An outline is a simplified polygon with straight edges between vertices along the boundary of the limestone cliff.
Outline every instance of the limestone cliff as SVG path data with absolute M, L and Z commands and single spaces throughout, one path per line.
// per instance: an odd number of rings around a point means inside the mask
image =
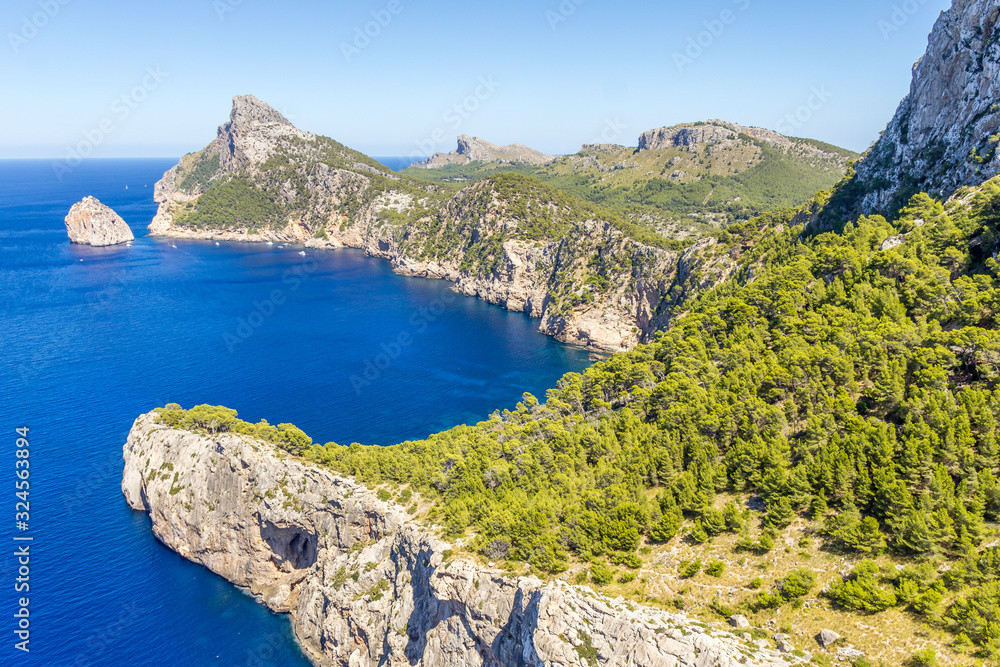
M 665 323 L 672 305 L 694 288 L 682 279 L 697 273 L 698 284 L 712 284 L 732 271 L 736 261 L 709 245 L 710 256 L 702 257 L 645 245 L 629 235 L 626 228 L 587 203 L 516 174 L 490 176 L 459 191 L 398 176 L 371 159 L 332 140 L 298 130 L 273 109 L 251 96 L 235 97 L 230 121 L 219 128 L 217 139 L 204 150 L 184 157 L 155 187 L 159 210 L 149 229 L 155 235 L 223 240 L 298 242 L 314 248 L 354 247 L 391 262 L 398 273 L 451 280 L 459 291 L 540 319 L 540 330 L 563 341 L 609 352 L 625 351 L 646 340 Z
M 108 246 L 134 241 L 134 235 L 126 222 L 116 213 L 111 209 L 92 196 L 88 196 L 79 202 L 73 205 L 65 219 L 65 223 L 68 236 L 73 243 L 95 246 Z
M 154 534 L 167 547 L 253 593 L 272 610 L 290 614 L 298 642 L 316 665 L 352 667 L 387 665 L 435 667 L 567 667 L 571 666 L 730 667 L 737 665 L 784 666 L 804 663 L 802 659 L 758 648 L 722 629 L 694 622 L 686 617 L 604 598 L 588 588 L 524 577 L 510 578 L 495 569 L 451 555 L 453 546 L 435 537 L 433 530 L 414 522 L 404 510 L 357 483 L 288 457 L 265 443 L 230 434 L 208 436 L 159 425 L 155 411 L 137 418 L 124 447 L 123 493 L 132 508 L 149 514 Z
M 841 165 L 846 162 L 843 151 L 830 146 L 826 151 L 821 143 L 788 137 L 767 129 L 744 126 L 724 120 L 713 119 L 703 123 L 685 124 L 646 131 L 638 139 L 638 151 L 658 151 L 674 148 L 681 148 L 689 152 L 696 152 L 707 147 L 712 152 L 719 152 L 728 147 L 751 140 L 760 142 L 785 153 L 792 153 L 805 157 L 822 160 Z
M 861 212 L 892 214 L 918 192 L 925 191 L 946 199 L 961 186 L 978 184 L 1000 173 L 1000 156 L 997 151 L 1000 134 L 1000 3 L 996 0 L 955 0 L 951 9 L 941 14 L 932 31 L 926 53 L 914 67 L 910 93 L 902 102 L 884 134 L 857 166 L 856 191 Z
M 555 156 L 548 155 L 520 144 L 514 144 L 503 146 L 497 145 L 477 137 L 472 137 L 462 134 L 458 138 L 456 151 L 448 153 L 438 153 L 423 161 L 410 166 L 414 168 L 434 169 L 452 165 L 463 165 L 472 162 L 494 162 L 516 164 L 539 165 L 552 161 Z

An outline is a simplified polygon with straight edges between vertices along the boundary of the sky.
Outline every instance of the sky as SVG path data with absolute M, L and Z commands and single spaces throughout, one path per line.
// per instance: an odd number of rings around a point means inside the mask
M 774 0 L 732 0 L 631 2 L 627 0 L 509 0 L 502 2 L 403 0 L 363 0 L 359 2 L 234 0 L 3 0 L 0 51 L 0 158 L 173 157 L 201 149 L 214 138 L 217 126 L 227 121 L 233 94 L 253 94 L 272 105 L 303 130 L 327 136 L 374 156 L 414 156 L 453 150 L 459 133 L 503 144 L 518 142 L 552 154 L 576 153 L 584 143 L 608 142 L 634 146 L 644 130 L 718 117 L 863 151 L 878 137 L 909 90 L 912 66 L 926 50 L 928 33 L 948 0 L 850 0 L 792 3 Z

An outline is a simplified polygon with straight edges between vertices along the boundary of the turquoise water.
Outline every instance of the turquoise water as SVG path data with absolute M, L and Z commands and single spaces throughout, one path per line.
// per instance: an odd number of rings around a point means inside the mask
M 540 396 L 566 372 L 584 369 L 588 354 L 538 334 L 536 321 L 449 291 L 447 283 L 395 276 L 387 263 L 353 251 L 306 251 L 293 247 L 160 240 L 143 236 L 155 210 L 152 185 L 176 160 L 89 161 L 59 181 L 47 161 L 0 161 L 0 383 L 0 489 L 7 489 L 0 511 L 0 577 L 0 665 L 305 665 L 286 621 L 218 577 L 168 551 L 153 539 L 146 516 L 128 509 L 120 493 L 121 448 L 134 418 L 166 402 L 222 404 L 237 409 L 244 419 L 295 423 L 321 442 L 389 444 L 484 419 L 496 408 L 512 408 L 526 390 Z M 132 247 L 92 248 L 69 244 L 62 221 L 71 204 L 90 194 L 119 211 L 138 237 Z M 30 654 L 16 650 L 15 535 L 33 537 L 29 578 Z M 30 530 L 15 531 L 15 428 L 30 427 Z

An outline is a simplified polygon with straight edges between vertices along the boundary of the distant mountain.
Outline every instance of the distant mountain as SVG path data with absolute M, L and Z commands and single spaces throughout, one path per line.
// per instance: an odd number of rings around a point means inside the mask
M 438 153 L 424 161 L 413 164 L 412 168 L 423 169 L 436 169 L 451 165 L 464 165 L 473 162 L 482 162 L 487 163 L 539 165 L 551 161 L 554 157 L 519 144 L 500 146 L 476 137 L 472 137 L 463 134 L 459 136 L 457 150 L 449 153 Z
M 951 9 L 941 14 L 930 36 L 927 52 L 914 66 L 910 93 L 902 102 L 885 132 L 857 166 L 857 174 L 849 191 L 852 207 L 862 212 L 893 213 L 918 192 L 925 191 L 943 198 L 949 197 L 961 186 L 979 184 L 1000 173 L 1000 157 L 997 150 L 1000 134 L 1000 4 L 996 0 L 956 0 Z
M 496 172 L 515 171 L 532 176 L 591 202 L 611 207 L 631 217 L 652 219 L 659 232 L 675 238 L 701 234 L 708 227 L 718 227 L 762 213 L 803 204 L 821 190 L 831 188 L 844 177 L 849 162 L 859 157 L 856 153 L 817 141 L 787 137 L 771 131 L 719 120 L 648 130 L 638 138 L 638 148 L 609 144 L 587 144 L 576 155 L 562 156 L 537 164 L 476 160 L 447 163 L 439 160 L 434 171 L 406 171 L 415 178 L 440 182 L 467 182 Z

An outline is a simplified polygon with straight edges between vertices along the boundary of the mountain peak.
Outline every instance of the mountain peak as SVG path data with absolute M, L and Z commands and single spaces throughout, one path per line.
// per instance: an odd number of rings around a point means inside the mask
M 501 146 L 479 138 L 463 134 L 457 138 L 457 150 L 450 153 L 437 153 L 426 160 L 412 165 L 411 167 L 432 169 L 454 164 L 466 164 L 470 162 L 500 162 L 539 165 L 552 161 L 554 157 L 520 144 Z
M 234 127 L 246 127 L 263 124 L 293 125 L 282 114 L 266 103 L 252 95 L 238 95 L 233 98 L 233 104 L 229 123 Z

